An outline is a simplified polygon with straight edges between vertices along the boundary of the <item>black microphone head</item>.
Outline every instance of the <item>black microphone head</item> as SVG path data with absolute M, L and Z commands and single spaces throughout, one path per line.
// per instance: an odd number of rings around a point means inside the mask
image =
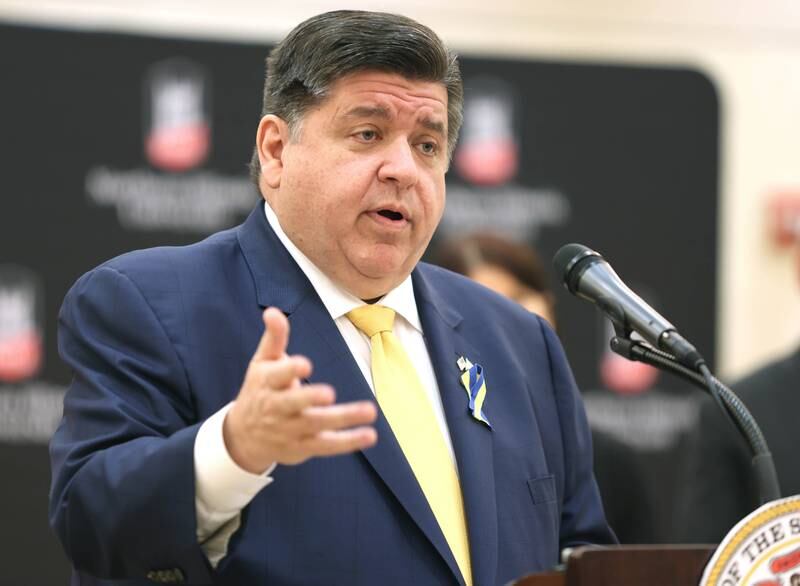
M 563 246 L 555 253 L 553 260 L 553 264 L 557 275 L 564 285 L 571 293 L 576 294 L 577 286 L 581 276 L 586 268 L 595 262 L 603 260 L 602 256 L 595 251 L 581 244 L 575 243 L 571 243 Z

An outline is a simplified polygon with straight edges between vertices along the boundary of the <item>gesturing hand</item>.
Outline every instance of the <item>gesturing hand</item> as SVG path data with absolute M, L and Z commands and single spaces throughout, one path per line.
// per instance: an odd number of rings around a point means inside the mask
M 225 418 L 223 432 L 226 447 L 233 460 L 242 468 L 252 473 L 263 473 L 272 463 L 297 464 L 315 456 L 328 456 L 356 451 L 373 445 L 377 440 L 376 430 L 368 425 L 376 420 L 377 412 L 374 403 L 370 401 L 335 404 L 335 393 L 332 387 L 322 384 L 301 384 L 301 380 L 309 376 L 312 369 L 311 361 L 302 356 L 287 356 L 285 352 L 289 335 L 289 322 L 281 311 L 270 307 L 263 314 L 266 329 L 249 365 L 238 396 Z

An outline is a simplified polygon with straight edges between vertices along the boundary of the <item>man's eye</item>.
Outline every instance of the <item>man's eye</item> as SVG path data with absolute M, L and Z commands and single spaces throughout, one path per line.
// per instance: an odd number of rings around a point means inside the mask
M 374 130 L 362 130 L 357 133 L 358 137 L 363 140 L 367 142 L 371 142 L 378 138 L 378 133 Z
M 419 144 L 419 147 L 423 154 L 429 155 L 433 155 L 437 153 L 438 149 L 438 145 L 433 142 L 424 142 Z

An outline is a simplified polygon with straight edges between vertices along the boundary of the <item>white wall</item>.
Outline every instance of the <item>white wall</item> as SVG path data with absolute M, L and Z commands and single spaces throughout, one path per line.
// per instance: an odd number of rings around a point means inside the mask
M 765 199 L 775 188 L 800 188 L 800 0 L 661 0 L 460 0 L 352 1 L 345 4 L 315 0 L 276 2 L 241 0 L 0 0 L 0 20 L 161 34 L 261 41 L 276 40 L 301 20 L 316 13 L 337 8 L 368 8 L 401 12 L 429 24 L 453 47 L 461 52 L 606 61 L 691 65 L 702 69 L 716 82 L 721 102 L 721 175 L 718 370 L 722 375 L 737 376 L 779 352 L 788 351 L 800 338 L 800 270 L 790 252 L 773 246 L 766 233 Z

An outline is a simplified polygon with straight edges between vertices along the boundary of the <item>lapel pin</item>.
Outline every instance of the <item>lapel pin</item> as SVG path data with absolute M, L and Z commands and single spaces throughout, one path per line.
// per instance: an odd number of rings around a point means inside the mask
M 483 411 L 483 405 L 485 401 L 487 390 L 483 369 L 480 364 L 474 364 L 465 357 L 461 356 L 457 361 L 458 366 L 462 373 L 460 379 L 468 395 L 468 407 L 474 419 L 483 423 L 491 429 L 492 426 Z

